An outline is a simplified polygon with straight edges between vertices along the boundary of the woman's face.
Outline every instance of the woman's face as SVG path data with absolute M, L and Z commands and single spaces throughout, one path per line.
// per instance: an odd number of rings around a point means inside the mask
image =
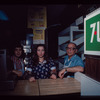
M 44 57 L 45 51 L 43 46 L 39 46 L 37 49 L 37 54 L 39 58 L 40 58 Z

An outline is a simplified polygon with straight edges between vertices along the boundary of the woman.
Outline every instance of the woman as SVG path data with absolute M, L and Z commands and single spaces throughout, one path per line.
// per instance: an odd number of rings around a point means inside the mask
M 49 78 L 56 79 L 56 68 L 52 59 L 51 58 L 49 59 L 46 54 L 46 50 L 44 45 L 43 44 L 39 44 L 38 46 L 37 44 L 36 52 L 34 56 L 32 62 L 33 60 L 33 63 L 31 67 L 32 69 L 31 77 L 29 79 L 30 82 L 35 81 L 35 79 L 44 79 Z

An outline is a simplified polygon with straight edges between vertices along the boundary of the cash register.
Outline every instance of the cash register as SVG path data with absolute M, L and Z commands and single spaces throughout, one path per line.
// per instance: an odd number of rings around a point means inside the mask
M 18 80 L 17 75 L 9 71 L 8 72 L 8 67 L 9 63 L 7 63 L 11 60 L 7 58 L 7 52 L 6 51 L 8 50 L 4 49 L 1 49 L 0 52 L 0 91 L 10 90 L 14 90 L 14 89 L 16 85 Z

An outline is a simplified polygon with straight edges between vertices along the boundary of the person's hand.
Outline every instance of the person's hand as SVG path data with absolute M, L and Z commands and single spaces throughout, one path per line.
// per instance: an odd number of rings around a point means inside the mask
M 29 80 L 31 82 L 35 82 L 36 81 L 34 77 L 30 77 Z
M 16 76 L 20 76 L 18 77 L 22 76 L 23 73 L 22 72 L 17 70 L 13 70 L 12 72 L 16 74 L 18 75 Z
M 64 76 L 65 69 L 63 69 L 59 72 L 58 76 L 62 79 Z
M 19 77 L 22 76 L 23 73 L 21 71 L 17 71 L 17 74 Z
M 49 77 L 52 79 L 56 79 L 56 75 L 54 74 L 53 74 Z

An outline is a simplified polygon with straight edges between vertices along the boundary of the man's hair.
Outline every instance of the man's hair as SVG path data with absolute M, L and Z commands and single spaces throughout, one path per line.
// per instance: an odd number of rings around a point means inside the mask
M 19 43 L 17 43 L 13 46 L 13 50 L 12 55 L 16 54 L 14 53 L 16 48 L 21 48 L 22 52 L 21 58 L 24 58 L 25 55 L 24 54 L 23 46 Z
M 76 49 L 77 49 L 77 45 L 73 42 L 69 42 L 71 43 L 68 43 L 67 48 L 69 44 L 74 44 Z
M 16 48 L 21 48 L 23 51 L 23 48 L 21 44 L 20 43 L 16 43 L 14 47 L 14 51 Z

